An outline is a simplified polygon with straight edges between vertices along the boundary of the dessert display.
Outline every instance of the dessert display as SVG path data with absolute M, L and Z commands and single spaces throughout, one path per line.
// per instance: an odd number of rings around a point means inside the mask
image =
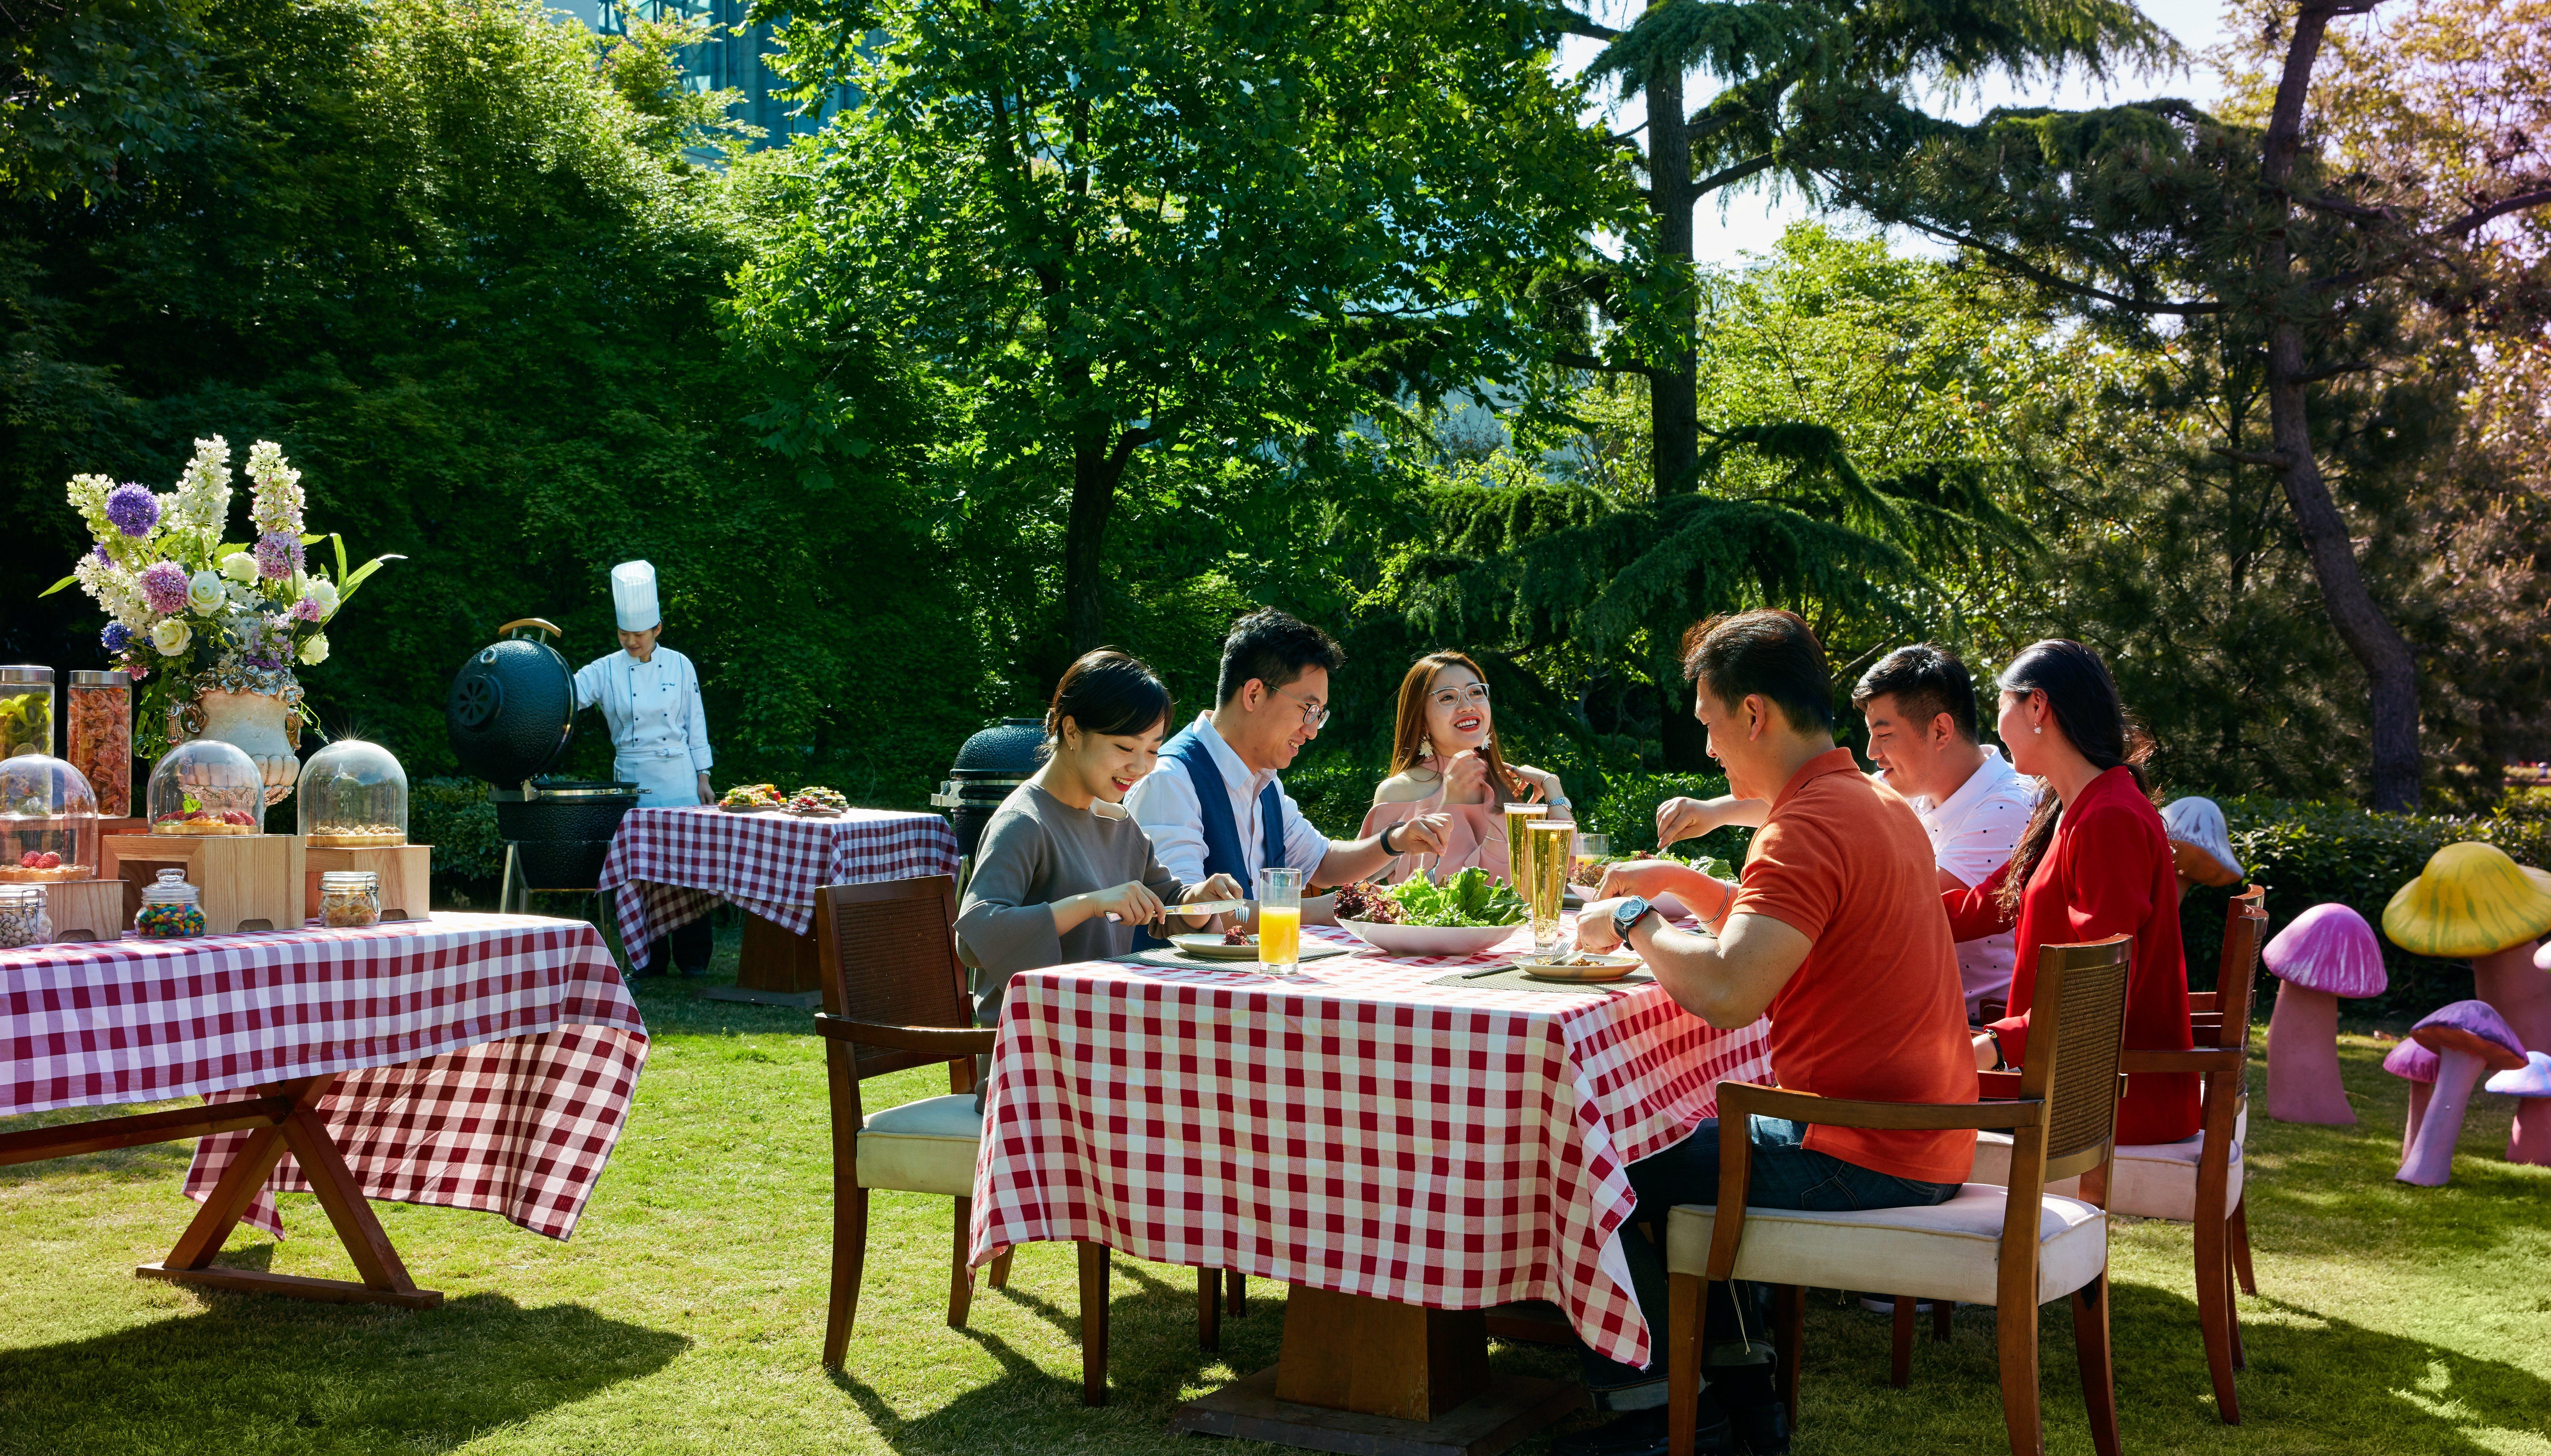
M 254 835 L 262 832 L 264 786 L 259 768 L 246 752 L 223 740 L 200 738 L 172 746 L 153 769 L 146 794 L 151 833 L 185 835 Z
M 72 672 L 66 707 L 64 758 L 82 773 L 96 793 L 100 818 L 118 819 L 132 814 L 132 679 L 122 672 L 81 670 Z
M 749 813 L 781 809 L 787 806 L 787 801 L 780 794 L 775 785 L 765 783 L 738 786 L 729 790 L 720 802 L 719 808 L 730 812 Z
M 0 885 L 0 950 L 48 943 L 52 937 L 52 927 L 48 915 L 48 896 L 41 886 Z
M 837 816 L 847 811 L 850 806 L 846 797 L 837 791 L 823 786 L 809 786 L 800 789 L 787 804 L 791 813 L 807 816 Z
M 54 682 L 52 668 L 42 665 L 0 665 L 0 760 L 29 754 L 46 755 L 51 752 Z
M 71 763 L 37 752 L 25 752 L 0 761 L 0 884 L 35 884 L 95 879 L 99 860 L 98 822 L 96 798 L 86 778 Z
M 386 748 L 365 740 L 348 738 L 335 741 L 313 754 L 303 767 L 296 787 L 298 830 L 310 848 L 359 848 L 403 845 L 407 842 L 408 781 L 403 768 Z
M 208 921 L 202 907 L 200 888 L 186 882 L 181 869 L 162 869 L 153 883 L 143 888 L 143 905 L 135 920 L 135 931 L 144 938 L 187 938 L 205 934 Z
M 379 922 L 382 915 L 377 875 L 367 871 L 332 871 L 321 874 L 321 906 L 319 918 L 324 925 L 333 928 L 371 926 Z

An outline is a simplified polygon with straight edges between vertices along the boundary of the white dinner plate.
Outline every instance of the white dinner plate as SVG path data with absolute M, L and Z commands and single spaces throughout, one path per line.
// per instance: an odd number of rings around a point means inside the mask
M 1226 944 L 1219 932 L 1178 933 L 1168 937 L 1173 945 L 1186 954 L 1209 959 L 1257 961 L 1259 952 L 1255 940 L 1242 944 Z

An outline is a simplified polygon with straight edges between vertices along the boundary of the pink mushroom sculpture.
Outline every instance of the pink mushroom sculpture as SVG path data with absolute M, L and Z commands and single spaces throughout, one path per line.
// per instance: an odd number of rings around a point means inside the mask
M 2436 1053 L 2412 1039 L 2404 1039 L 2396 1045 L 2382 1063 L 2383 1071 L 2410 1082 L 2408 1106 L 2400 1145 L 2400 1159 L 2405 1162 L 2429 1104 L 2440 1061 Z
M 2551 1052 L 2528 1050 L 2525 1066 L 2496 1074 L 2484 1084 L 2484 1091 L 2519 1099 L 2520 1109 L 2528 1101 L 2551 1099 Z M 2512 1134 L 2507 1156 L 2510 1162 L 2551 1165 L 2551 1120 L 2536 1117 Z
M 2343 1091 L 2335 1049 L 2338 999 L 2366 999 L 2384 993 L 2388 984 L 2380 944 L 2372 926 L 2358 913 L 2344 905 L 2330 903 L 2311 906 L 2273 938 L 2264 951 L 2263 962 L 2282 982 L 2271 1018 L 2269 1042 L 2268 1116 L 2284 1122 L 2347 1125 L 2357 1120 Z
M 2415 1186 L 2436 1187 L 2449 1182 L 2451 1161 L 2471 1096 L 2487 1073 L 2511 1071 L 2526 1065 L 2526 1053 L 2499 1014 L 2483 1001 L 2454 1002 L 2425 1018 L 2412 1028 L 2411 1036 L 2439 1056 L 2437 1075 L 2426 1113 L 2396 1179 Z

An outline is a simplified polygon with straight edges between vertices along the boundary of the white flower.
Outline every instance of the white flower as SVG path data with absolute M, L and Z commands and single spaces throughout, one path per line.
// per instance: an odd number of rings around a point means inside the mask
M 229 581 L 225 587 L 229 605 L 235 610 L 243 612 L 255 611 L 259 605 L 255 585 Z
M 324 577 L 309 580 L 305 595 L 318 605 L 323 617 L 333 615 L 340 604 L 339 590 L 334 582 Z
M 117 484 L 111 477 L 93 473 L 71 477 L 67 494 L 94 536 L 101 542 L 119 542 L 124 534 L 106 514 L 106 500 Z
M 299 653 L 300 660 L 307 665 L 316 665 L 325 661 L 329 654 L 329 641 L 323 632 L 311 636 L 302 643 Z
M 179 478 L 177 491 L 160 497 L 163 531 L 193 531 L 204 537 L 204 550 L 219 540 L 228 519 L 232 493 L 228 443 L 219 436 L 195 440 L 195 452 Z
M 253 555 L 245 551 L 235 551 L 223 558 L 220 568 L 222 574 L 237 582 L 252 583 L 257 579 L 257 565 Z
M 297 536 L 303 529 L 304 493 L 299 484 L 301 474 L 286 463 L 278 445 L 269 440 L 257 440 L 252 445 L 246 469 L 255 485 L 251 517 L 261 534 L 278 533 Z
M 228 597 L 222 577 L 218 572 L 207 569 L 195 572 L 189 579 L 187 600 L 189 608 L 198 616 L 210 617 L 227 603 Z
M 162 620 L 151 629 L 151 636 L 153 643 L 164 656 L 175 656 L 185 652 L 191 640 L 191 630 L 181 618 L 170 617 Z

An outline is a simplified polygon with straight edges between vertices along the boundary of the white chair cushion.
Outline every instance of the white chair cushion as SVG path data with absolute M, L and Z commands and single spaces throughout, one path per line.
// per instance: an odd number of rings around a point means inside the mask
M 1841 1212 L 1748 1210 L 1735 1277 L 1779 1284 L 1869 1290 L 1989 1305 L 1998 1302 L 1997 1270 L 2008 1193 L 2002 1187 L 1969 1183 L 1946 1203 L 1932 1207 Z M 2106 1218 L 2100 1210 L 2074 1199 L 2049 1194 L 2043 1199 L 2039 1221 L 2038 1303 L 2058 1299 L 2093 1281 L 2106 1266 Z M 1715 1209 L 1684 1205 L 1670 1214 L 1667 1252 L 1670 1269 L 1677 1273 L 1705 1274 Z
M 2180 1221 L 2194 1221 L 2197 1164 L 2203 1145 L 2203 1133 L 2179 1142 L 2153 1145 L 2119 1145 L 2115 1150 L 2109 1207 L 2115 1213 Z M 2011 1140 L 2009 1133 L 1980 1132 L 1970 1181 L 2001 1185 L 2007 1181 Z M 2245 1176 L 2245 1159 L 2238 1139 L 2231 1148 L 2226 1187 L 2225 1213 L 2240 1202 Z M 2049 1184 L 2049 1191 L 2076 1198 L 2079 1178 Z
M 856 1140 L 856 1177 L 860 1187 L 964 1197 L 971 1196 L 980 1132 L 980 1118 L 971 1093 L 920 1099 L 867 1116 Z

